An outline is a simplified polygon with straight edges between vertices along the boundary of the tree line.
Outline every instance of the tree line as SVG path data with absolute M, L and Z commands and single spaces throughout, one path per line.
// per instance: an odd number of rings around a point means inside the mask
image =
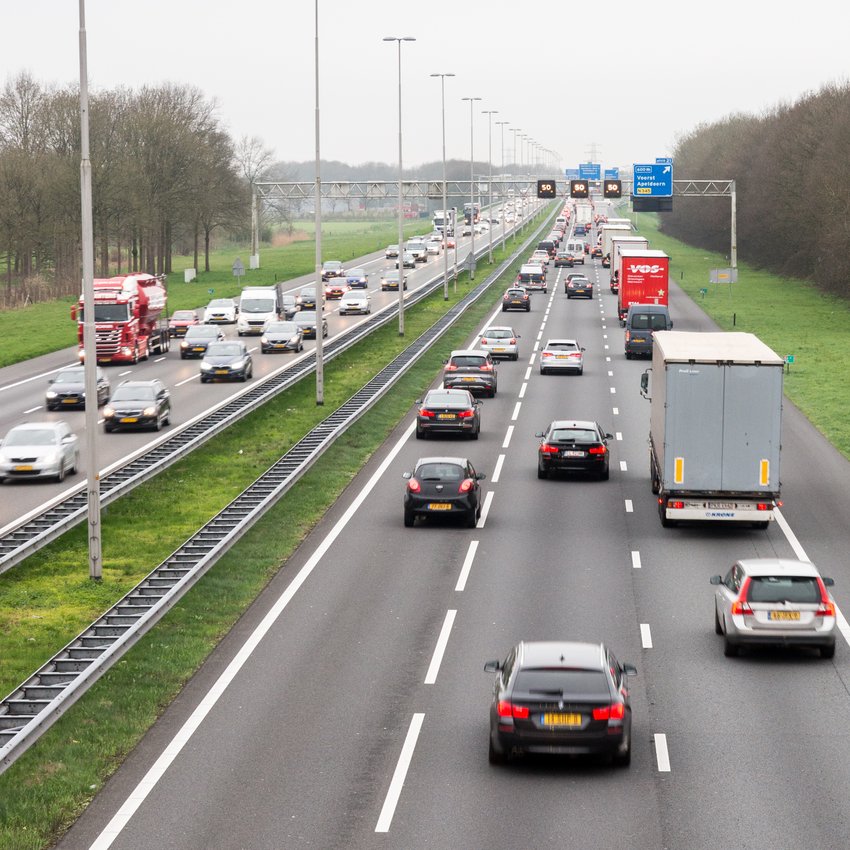
M 674 151 L 676 177 L 699 179 L 735 179 L 737 194 L 737 242 L 741 259 L 783 275 L 808 278 L 828 292 L 850 296 L 850 159 L 850 83 L 830 84 L 789 104 L 782 104 L 759 115 L 734 114 L 714 123 L 700 125 L 678 141 Z M 729 199 L 675 198 L 673 212 L 661 215 L 662 231 L 694 245 L 728 254 L 730 227 Z
M 250 186 L 243 169 L 260 159 L 267 165 L 269 156 L 254 139 L 234 143 L 215 115 L 215 106 L 192 86 L 162 85 L 133 91 L 121 89 L 92 94 L 89 108 L 96 277 L 137 270 L 168 274 L 175 245 L 192 246 L 197 266 L 202 245 L 207 261 L 211 236 L 217 228 L 244 229 L 250 220 Z M 8 81 L 0 93 L 0 254 L 6 285 L 7 305 L 17 284 L 36 279 L 54 296 L 78 293 L 81 279 L 80 138 L 79 91 L 74 88 L 46 88 L 25 72 Z

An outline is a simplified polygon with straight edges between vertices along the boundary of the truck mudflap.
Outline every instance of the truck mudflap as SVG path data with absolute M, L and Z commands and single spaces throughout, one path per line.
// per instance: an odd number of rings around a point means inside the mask
M 673 524 L 678 521 L 716 521 L 753 523 L 765 526 L 770 522 L 775 520 L 774 513 L 776 502 L 774 498 L 752 499 L 733 498 L 728 500 L 715 498 L 705 499 L 690 497 L 660 497 L 659 502 L 659 512 L 662 518 Z

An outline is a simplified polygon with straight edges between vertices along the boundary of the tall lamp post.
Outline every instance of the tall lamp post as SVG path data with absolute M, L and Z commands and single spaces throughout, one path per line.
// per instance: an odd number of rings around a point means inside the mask
M 504 121 L 497 121 L 496 124 L 501 127 L 501 160 L 502 188 L 503 197 L 502 206 L 501 224 L 502 242 L 502 250 L 505 251 L 505 230 L 506 226 L 505 217 L 505 163 L 504 132 L 505 127 L 510 122 Z
M 461 101 L 468 101 L 470 106 L 470 201 L 471 209 L 470 213 L 471 227 L 471 260 L 469 264 L 470 272 L 470 280 L 474 280 L 475 250 L 475 229 L 474 212 L 475 192 L 474 169 L 474 115 L 473 110 L 475 101 L 480 101 L 481 97 L 463 97 Z
M 404 250 L 403 227 L 402 159 L 402 88 L 401 65 L 401 45 L 403 41 L 412 42 L 416 40 L 414 37 L 407 36 L 403 37 L 383 37 L 384 42 L 397 42 L 398 48 L 398 122 L 399 126 L 398 133 L 399 155 L 398 198 L 398 221 L 399 255 L 398 261 L 399 275 L 399 335 L 404 336 L 404 267 L 403 258 Z
M 488 261 L 492 266 L 493 260 L 492 218 L 493 198 L 492 175 L 492 114 L 498 114 L 498 110 L 485 110 L 481 112 L 488 115 L 488 177 L 489 197 L 488 204 L 489 208 L 488 217 L 488 232 L 489 236 L 488 245 Z
M 324 316 L 324 290 L 322 278 L 322 230 L 320 151 L 320 111 L 319 88 L 319 17 L 318 8 L 319 0 L 315 0 L 314 8 L 315 14 L 315 43 L 314 47 L 315 63 L 315 232 L 316 309 L 317 313 L 315 354 L 316 358 L 316 404 L 321 407 L 324 403 L 323 340 Z
M 96 377 L 97 364 L 94 289 L 93 281 L 94 269 L 92 179 L 89 136 L 89 110 L 85 13 L 85 0 L 79 0 L 80 113 L 81 121 L 81 201 L 83 288 L 84 310 L 83 318 L 84 384 L 87 401 L 85 407 L 86 469 L 89 577 L 100 582 L 102 575 L 99 471 L 96 450 L 97 418 L 98 420 Z
M 439 77 L 441 81 L 441 98 L 442 132 L 443 189 L 442 193 L 443 215 L 443 245 L 444 267 L 444 300 L 448 300 L 448 253 L 447 241 L 448 234 L 447 199 L 446 145 L 445 120 L 445 78 L 456 76 L 452 73 L 432 73 L 430 77 Z M 453 234 L 456 242 L 456 234 Z M 457 223 L 455 221 L 454 229 Z

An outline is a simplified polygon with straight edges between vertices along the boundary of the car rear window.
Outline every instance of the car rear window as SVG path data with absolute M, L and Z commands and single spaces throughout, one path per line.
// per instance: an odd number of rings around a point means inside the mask
M 666 330 L 667 326 L 667 319 L 665 315 L 661 313 L 634 313 L 630 322 L 630 327 L 639 330 Z
M 416 472 L 416 477 L 420 480 L 424 481 L 429 480 L 442 480 L 459 481 L 463 479 L 464 475 L 463 468 L 455 464 L 443 463 L 427 463 L 419 467 Z
M 469 396 L 466 394 L 434 391 L 429 393 L 425 399 L 425 405 L 430 406 L 458 404 L 469 404 Z
M 456 356 L 452 358 L 451 362 L 453 366 L 460 367 L 480 367 L 486 363 L 486 358 L 469 355 L 470 356 Z
M 504 339 L 509 338 L 513 335 L 509 330 L 505 329 L 489 329 L 484 332 L 483 337 L 491 337 L 497 339 Z
M 531 272 L 527 273 L 520 273 L 520 281 L 531 281 L 542 280 L 543 276 L 542 272 Z
M 600 439 L 595 431 L 588 429 L 557 429 L 552 432 L 550 439 L 559 442 L 596 442 Z
M 518 672 L 513 692 L 520 691 L 531 695 L 537 694 L 592 697 L 609 698 L 609 686 L 605 675 L 602 671 L 550 668 L 536 669 L 523 669 Z
M 749 602 L 777 603 L 781 602 L 802 603 L 819 603 L 821 599 L 820 589 L 815 578 L 811 577 L 761 576 L 763 577 L 752 577 L 747 596 Z
M 550 342 L 546 345 L 546 349 L 551 350 L 570 350 L 568 351 L 578 350 L 578 345 L 574 343 L 568 342 Z

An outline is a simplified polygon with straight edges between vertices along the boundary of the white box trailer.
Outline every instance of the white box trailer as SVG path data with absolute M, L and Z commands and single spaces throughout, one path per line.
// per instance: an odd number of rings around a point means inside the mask
M 633 234 L 631 226 L 622 224 L 613 224 L 609 223 L 604 224 L 601 230 L 603 259 L 607 258 L 609 262 L 613 260 L 611 253 L 611 240 L 616 236 L 629 236 Z
M 772 521 L 780 492 L 780 449 L 784 359 L 750 333 L 706 333 L 663 331 L 655 332 L 651 373 L 650 470 L 652 492 L 657 495 L 661 524 L 667 528 L 681 521 L 718 521 L 747 522 L 764 529 Z M 646 371 L 641 381 L 642 393 L 647 396 L 650 375 Z

